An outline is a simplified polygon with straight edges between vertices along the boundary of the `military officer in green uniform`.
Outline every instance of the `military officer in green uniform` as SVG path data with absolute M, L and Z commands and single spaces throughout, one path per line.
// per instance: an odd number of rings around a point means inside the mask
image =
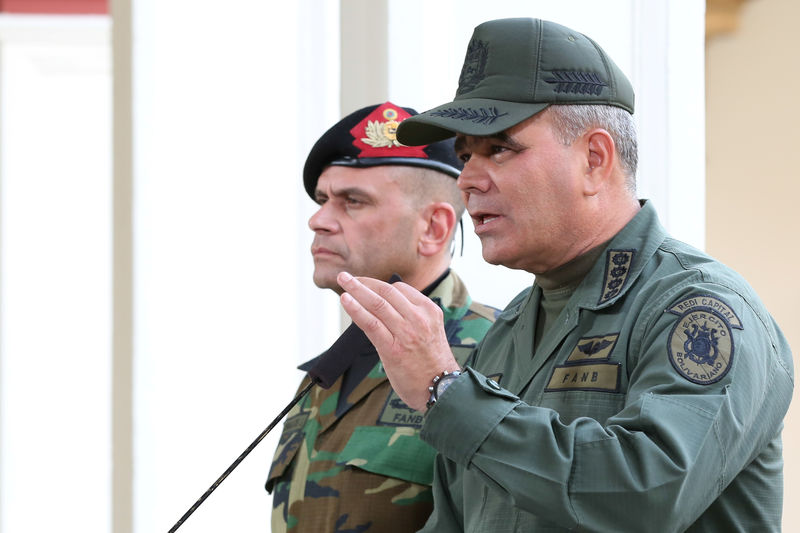
M 309 153 L 304 170 L 304 188 L 320 206 L 308 223 L 314 234 L 312 249 L 315 285 L 342 293 L 335 276 L 344 269 L 387 281 L 395 274 L 423 293 L 438 310 L 451 355 L 462 364 L 492 323 L 498 311 L 472 301 L 462 280 L 449 268 L 454 230 L 465 208 L 455 181 L 462 165 L 453 152 L 453 140 L 412 147 L 402 146 L 396 139 L 397 125 L 417 112 L 388 102 L 367 107 L 348 115 L 322 135 Z M 411 408 L 393 391 L 373 346 L 355 326 L 351 326 L 325 355 L 354 360 L 329 389 L 317 387 L 288 414 L 265 487 L 273 493 L 272 532 L 411 532 L 420 529 L 432 511 L 433 448 L 419 439 L 423 414 Z M 313 372 L 316 359 L 299 368 Z
M 426 412 L 421 437 L 438 451 L 434 484 L 434 511 L 423 532 L 639 531 L 780 531 L 782 507 L 782 425 L 793 391 L 793 360 L 784 336 L 751 287 L 730 268 L 666 234 L 651 203 L 636 199 L 636 138 L 633 125 L 634 97 L 630 82 L 593 40 L 564 26 L 536 19 L 503 19 L 480 24 L 473 32 L 454 101 L 408 119 L 398 130 L 398 140 L 409 146 L 455 136 L 456 152 L 465 165 L 458 182 L 482 245 L 485 260 L 534 273 L 536 282 L 507 305 L 465 367 L 451 357 L 433 306 L 411 287 L 341 274 L 342 304 L 376 346 L 395 390 L 409 406 Z

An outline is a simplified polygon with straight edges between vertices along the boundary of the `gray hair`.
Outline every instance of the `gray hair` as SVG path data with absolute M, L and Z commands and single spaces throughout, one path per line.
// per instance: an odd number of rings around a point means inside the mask
M 614 142 L 621 166 L 626 175 L 626 185 L 629 191 L 635 196 L 636 192 L 636 173 L 638 161 L 638 152 L 635 123 L 631 114 L 625 110 L 615 106 L 605 105 L 559 105 L 550 105 L 547 109 L 553 119 L 554 131 L 560 142 L 568 146 L 582 134 L 590 128 L 597 127 L 604 129 L 610 134 Z

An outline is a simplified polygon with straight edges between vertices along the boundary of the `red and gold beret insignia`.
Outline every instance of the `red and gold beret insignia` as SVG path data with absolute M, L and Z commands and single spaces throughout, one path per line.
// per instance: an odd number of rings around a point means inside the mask
M 360 150 L 358 158 L 373 157 L 400 157 L 423 158 L 428 158 L 422 147 L 412 147 L 401 144 L 396 138 L 397 127 L 401 121 L 412 116 L 403 109 L 388 101 L 374 110 L 351 129 L 350 133 L 354 139 L 352 144 Z

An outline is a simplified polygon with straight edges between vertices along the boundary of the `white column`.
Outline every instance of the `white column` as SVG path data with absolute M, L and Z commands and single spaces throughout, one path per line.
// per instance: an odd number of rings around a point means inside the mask
M 0 529 L 4 532 L 55 531 L 78 528 L 83 531 L 108 531 L 111 513 L 110 368 L 111 238 L 110 125 L 111 87 L 108 17 L 14 16 L 0 15 L 0 439 Z
M 312 141 L 338 117 L 338 51 L 329 38 L 338 31 L 338 12 L 326 2 L 280 3 L 246 0 L 209 4 L 187 0 L 142 0 L 132 3 L 133 229 L 133 368 L 134 532 L 167 531 L 292 398 L 302 375 L 295 367 L 299 362 L 320 352 L 329 341 L 319 320 L 327 306 L 324 291 L 310 291 L 310 231 L 305 224 L 311 204 L 302 187 L 301 168 Z M 263 488 L 280 431 L 280 425 L 180 528 L 187 532 L 249 531 L 268 530 L 272 499 Z
M 634 5 L 634 29 L 631 45 L 631 70 L 637 94 L 636 112 L 640 147 L 640 162 L 638 176 L 639 196 L 652 200 L 664 225 L 675 237 L 702 249 L 705 243 L 705 3 L 692 0 L 635 0 Z

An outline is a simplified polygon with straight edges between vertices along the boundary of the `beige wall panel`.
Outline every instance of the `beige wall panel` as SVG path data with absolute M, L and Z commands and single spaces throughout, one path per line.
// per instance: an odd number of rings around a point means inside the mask
M 800 141 L 800 109 L 794 101 L 800 81 L 800 61 L 797 57 L 800 43 L 796 22 L 800 17 L 800 4 L 795 0 L 748 0 L 741 9 L 738 31 L 712 38 L 707 46 L 707 248 L 710 253 L 739 271 L 756 289 L 782 328 L 794 351 L 796 369 L 800 347 L 800 321 L 797 316 L 800 299 L 800 250 L 797 233 L 800 226 L 800 208 L 796 205 L 800 192 L 800 171 L 796 162 Z M 785 470 L 784 531 L 800 531 L 800 457 L 800 406 L 795 395 L 784 430 Z

